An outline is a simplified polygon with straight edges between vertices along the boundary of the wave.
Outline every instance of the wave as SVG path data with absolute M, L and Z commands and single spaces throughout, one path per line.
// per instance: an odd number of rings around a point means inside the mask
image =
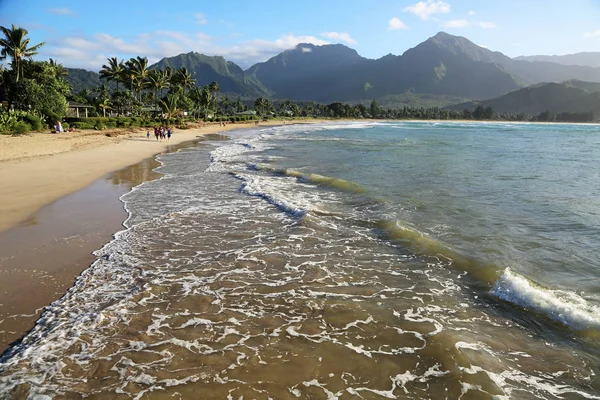
M 365 193 L 366 191 L 361 185 L 344 179 L 338 178 L 317 174 L 306 174 L 300 171 L 291 168 L 285 169 L 278 169 L 262 164 L 249 164 L 248 167 L 255 170 L 268 172 L 281 175 L 297 178 L 303 181 L 319 185 L 330 187 L 341 191 L 355 193 Z
M 282 182 L 274 183 L 264 178 L 254 177 L 236 173 L 235 177 L 244 181 L 241 188 L 241 192 L 253 196 L 257 196 L 263 198 L 283 211 L 297 217 L 301 217 L 307 214 L 312 208 L 310 204 L 299 204 L 298 198 L 294 199 L 282 192 L 292 193 L 295 191 L 283 191 Z
M 587 300 L 575 293 L 569 291 L 548 289 L 536 284 L 530 280 L 514 272 L 510 268 L 506 268 L 500 277 L 495 283 L 491 291 L 494 296 L 503 300 L 544 314 L 553 320 L 569 326 L 579 330 L 591 329 L 596 330 L 600 329 L 600 307 L 589 303 Z
M 387 239 L 409 248 L 418 255 L 434 257 L 443 260 L 447 260 L 451 266 L 467 273 L 478 282 L 483 283 L 490 287 L 489 293 L 496 298 L 527 309 L 531 309 L 577 331 L 591 330 L 596 332 L 600 331 L 600 306 L 594 304 L 574 292 L 563 290 L 556 290 L 545 288 L 526 277 L 506 268 L 462 255 L 446 246 L 441 242 L 415 229 L 403 226 L 397 221 L 379 221 L 377 226 L 384 231 Z

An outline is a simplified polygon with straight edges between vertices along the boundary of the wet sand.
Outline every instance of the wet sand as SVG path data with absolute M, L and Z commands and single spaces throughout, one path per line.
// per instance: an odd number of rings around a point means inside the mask
M 133 187 L 161 176 L 152 170 L 160 165 L 154 155 L 137 163 L 105 175 L 88 186 L 46 205 L 12 228 L 0 233 L 0 355 L 32 328 L 46 306 L 61 297 L 73 284 L 78 275 L 96 259 L 92 253 L 111 240 L 114 233 L 123 229 L 122 224 L 127 215 L 119 198 Z M 187 135 L 188 140 L 164 145 L 164 152 L 175 151 L 186 146 L 195 146 L 198 141 L 210 140 L 213 135 Z M 31 164 L 26 160 L 23 165 Z
M 66 196 L 48 205 L 17 226 L 0 235 L 0 353 L 31 329 L 45 306 L 59 298 L 72 286 L 76 277 L 94 261 L 93 252 L 109 241 L 114 233 L 122 229 L 122 223 L 127 216 L 119 197 L 141 182 L 161 176 L 151 170 L 159 165 L 152 157 L 139 163 L 107 175 L 81 190 Z
M 109 241 L 114 233 L 122 229 L 126 215 L 119 197 L 141 183 L 161 176 L 151 170 L 159 165 L 155 158 L 157 154 L 193 145 L 198 141 L 211 139 L 214 134 L 234 129 L 255 127 L 254 123 L 221 126 L 217 124 L 195 129 L 176 131 L 170 142 L 146 138 L 146 130 L 122 133 L 120 137 L 107 137 L 102 134 L 80 133 L 71 137 L 41 134 L 20 138 L 0 137 L 0 166 L 3 172 L 0 176 L 0 254 L 0 354 L 32 328 L 46 305 L 58 299 L 72 286 L 77 276 L 94 261 L 93 252 Z M 277 121 L 260 125 L 278 125 Z

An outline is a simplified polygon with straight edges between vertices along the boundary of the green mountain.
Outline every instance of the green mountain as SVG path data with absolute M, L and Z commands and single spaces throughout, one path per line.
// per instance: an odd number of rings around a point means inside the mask
M 322 102 L 351 101 L 401 94 L 407 92 L 430 94 L 441 94 L 466 98 L 485 98 L 502 94 L 522 86 L 521 82 L 497 64 L 490 62 L 486 52 L 490 52 L 473 44 L 466 39 L 441 33 L 408 51 L 401 56 L 388 55 L 376 60 L 369 60 L 358 55 L 356 51 L 342 45 L 315 46 L 310 44 L 300 44 L 294 49 L 285 51 L 265 62 L 254 65 L 247 72 L 258 79 L 277 97 L 298 100 L 314 100 Z
M 246 71 L 248 75 L 259 81 L 272 92 L 274 97 L 297 100 L 334 101 L 349 99 L 341 93 L 348 91 L 348 86 L 353 86 L 356 80 L 354 76 L 368 60 L 358 55 L 356 51 L 340 44 L 319 46 L 304 43 L 298 45 L 293 49 L 285 51 L 262 63 L 255 64 Z M 352 88 L 350 92 L 355 92 Z
M 398 56 L 390 54 L 376 60 L 364 58 L 354 50 L 340 44 L 319 46 L 308 44 L 300 44 L 244 71 L 237 65 L 219 56 L 208 56 L 193 52 L 163 59 L 150 67 L 163 68 L 168 67 L 179 68 L 184 66 L 193 73 L 198 85 L 205 85 L 217 80 L 223 93 L 240 96 L 250 99 L 265 97 L 326 103 L 339 102 L 364 102 L 376 98 L 399 106 L 421 102 L 425 104 L 447 104 L 448 99 L 486 99 L 495 98 L 533 84 L 571 81 L 570 86 L 591 92 L 589 86 L 600 81 L 600 69 L 589 66 L 565 65 L 552 62 L 518 60 L 476 45 L 466 38 L 441 32 Z M 97 74 L 81 70 L 70 70 L 69 79 L 77 92 L 83 87 L 99 86 L 100 81 Z M 424 96 L 447 96 L 441 101 L 417 97 Z
M 538 84 L 517 90 L 496 98 L 483 101 L 462 103 L 446 107 L 446 109 L 453 110 L 473 109 L 480 105 L 485 107 L 490 106 L 496 113 L 522 113 L 534 116 L 546 111 L 554 113 L 569 112 L 581 113 L 586 112 L 592 112 L 596 115 L 600 115 L 600 83 L 573 81 L 567 81 L 563 83 L 552 83 Z
M 259 81 L 245 73 L 239 66 L 232 62 L 226 60 L 220 56 L 208 56 L 194 52 L 186 53 L 174 57 L 164 58 L 157 63 L 149 67 L 163 69 L 166 67 L 177 69 L 185 66 L 193 75 L 196 80 L 196 85 L 201 86 L 209 85 L 213 80 L 218 82 L 222 93 L 233 94 L 245 97 L 250 97 L 254 98 L 264 96 L 270 96 L 269 92 Z
M 579 53 L 564 55 L 545 55 L 523 56 L 516 57 L 514 60 L 534 61 L 543 61 L 566 65 L 573 65 L 593 67 L 600 67 L 600 52 L 581 52 Z
M 100 78 L 98 73 L 77 68 L 66 68 L 67 74 L 64 79 L 70 84 L 72 88 L 71 93 L 77 93 L 85 89 L 92 90 L 102 85 L 102 81 Z M 110 88 L 114 87 L 114 84 L 109 84 Z

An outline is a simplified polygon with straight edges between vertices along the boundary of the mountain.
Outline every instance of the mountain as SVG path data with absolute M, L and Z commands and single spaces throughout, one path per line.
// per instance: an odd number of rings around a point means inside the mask
M 479 105 L 486 107 L 490 105 L 496 113 L 522 113 L 534 116 L 546 111 L 554 113 L 569 112 L 583 113 L 592 112 L 596 115 L 600 115 L 600 83 L 573 81 L 567 81 L 562 83 L 547 83 L 534 85 L 514 91 L 499 97 L 484 101 L 461 103 L 446 108 L 452 110 L 473 109 Z
M 555 63 L 565 65 L 573 65 L 593 67 L 600 67 L 600 52 L 582 52 L 578 53 L 563 55 L 545 55 L 523 56 L 516 57 L 514 60 L 534 61 L 542 61 Z
M 67 74 L 64 79 L 70 84 L 72 88 L 71 93 L 77 93 L 85 89 L 89 89 L 91 90 L 96 88 L 102 84 L 102 80 L 100 78 L 98 73 L 77 68 L 66 68 Z M 114 84 L 109 84 L 110 89 L 114 87 Z
M 201 86 L 209 85 L 213 80 L 218 82 L 222 93 L 239 95 L 243 97 L 254 97 L 269 96 L 270 94 L 260 82 L 247 74 L 236 64 L 226 60 L 220 56 L 208 56 L 195 52 L 191 52 L 173 57 L 165 58 L 149 67 L 163 69 L 168 66 L 175 69 L 186 67 L 196 80 L 196 85 Z
M 351 79 L 354 71 L 361 68 L 368 60 L 358 55 L 356 51 L 340 44 L 317 46 L 311 44 L 303 43 L 298 45 L 293 49 L 287 50 L 271 58 L 267 61 L 253 65 L 247 70 L 247 74 L 259 81 L 272 92 L 275 97 L 299 100 L 310 100 L 325 101 L 338 99 L 339 93 L 343 93 L 347 85 L 352 85 Z
M 587 66 L 568 66 L 550 62 L 515 60 L 499 52 L 495 52 L 476 45 L 467 38 L 439 33 L 407 51 L 400 56 L 388 55 L 376 60 L 364 59 L 354 50 L 342 45 L 332 45 L 316 46 L 308 44 L 301 44 L 247 70 L 248 74 L 256 78 L 277 98 L 287 98 L 295 100 L 313 100 L 323 102 L 354 101 L 408 93 L 432 94 L 481 99 L 496 97 L 528 85 L 545 82 L 560 82 L 571 79 L 600 82 L 600 69 Z
M 440 33 L 434 37 L 407 51 L 401 56 L 388 55 L 374 61 L 360 56 L 353 50 L 340 44 L 319 46 L 301 44 L 247 70 L 249 74 L 262 82 L 276 97 L 298 100 L 314 100 L 324 102 L 351 101 L 411 92 L 416 93 L 439 94 L 472 98 L 487 98 L 508 92 L 522 86 L 521 82 L 493 61 L 487 53 L 492 53 L 467 41 L 444 33 Z
M 600 67 L 561 64 L 553 62 L 512 59 L 503 54 L 476 45 L 466 38 L 441 32 L 398 56 L 390 54 L 375 60 L 362 57 L 355 50 L 340 44 L 317 46 L 310 44 L 300 44 L 244 71 L 237 65 L 219 56 L 208 56 L 193 52 L 163 59 L 150 67 L 163 68 L 168 67 L 179 68 L 184 66 L 193 73 L 198 85 L 206 85 L 213 81 L 218 82 L 222 92 L 247 98 L 268 97 L 275 99 L 314 101 L 323 103 L 342 102 L 364 102 L 373 99 L 391 99 L 396 104 L 404 98 L 407 102 L 417 100 L 419 95 L 430 95 L 461 99 L 492 99 L 533 84 L 566 81 L 591 83 L 600 81 Z M 69 78 L 77 90 L 85 84 L 89 87 L 97 86 L 100 81 L 98 75 L 90 72 L 86 75 L 80 70 L 73 70 L 73 76 Z M 426 104 L 437 103 L 427 100 Z

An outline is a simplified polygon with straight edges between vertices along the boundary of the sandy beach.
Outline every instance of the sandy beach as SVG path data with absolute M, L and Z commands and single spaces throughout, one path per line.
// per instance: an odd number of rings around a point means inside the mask
M 216 124 L 184 130 L 175 130 L 171 140 L 156 141 L 152 134 L 150 141 L 146 137 L 146 129 L 102 131 L 88 131 L 58 134 L 38 133 L 20 137 L 0 136 L 0 184 L 3 189 L 0 193 L 0 354 L 11 344 L 31 329 L 46 305 L 59 298 L 72 286 L 75 279 L 95 258 L 92 253 L 110 240 L 113 234 L 121 229 L 126 215 L 119 197 L 140 183 L 161 176 L 153 171 L 158 165 L 153 156 L 162 152 L 175 150 L 206 135 L 235 129 L 255 127 L 255 123 L 222 125 Z M 262 122 L 261 126 L 276 125 L 281 122 Z
M 0 167 L 2 171 L 0 175 L 0 233 L 22 221 L 41 207 L 68 194 L 83 188 L 109 172 L 131 165 L 165 150 L 170 146 L 195 139 L 197 136 L 246 127 L 255 127 L 254 123 L 237 123 L 224 126 L 217 124 L 208 125 L 204 127 L 181 130 L 176 129 L 170 141 L 156 141 L 152 134 L 150 141 L 146 137 L 146 129 L 111 131 L 89 131 L 57 134 L 39 133 L 18 137 L 0 136 Z M 260 125 L 279 124 L 279 122 L 264 122 Z M 110 138 L 107 134 L 115 135 Z

